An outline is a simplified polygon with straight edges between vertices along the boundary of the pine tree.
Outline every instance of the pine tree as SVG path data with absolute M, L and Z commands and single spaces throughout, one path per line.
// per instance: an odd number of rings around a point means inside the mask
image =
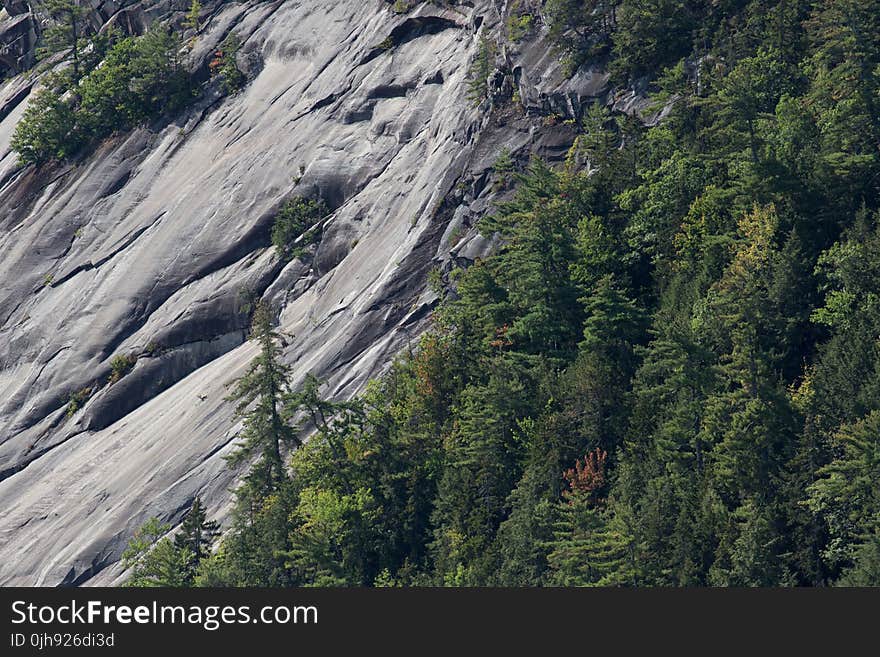
M 304 416 L 300 430 L 311 428 L 315 429 L 319 440 L 327 444 L 337 465 L 341 464 L 345 457 L 345 439 L 352 426 L 361 420 L 363 410 L 359 403 L 345 403 L 333 402 L 322 397 L 319 392 L 321 381 L 311 373 L 308 373 L 298 392 L 286 394 L 284 401 L 285 405 L 284 416 L 286 420 L 292 420 L 301 412 Z
M 706 468 L 707 450 L 702 432 L 705 398 L 713 388 L 716 374 L 713 364 L 714 358 L 710 352 L 686 337 L 657 338 L 644 351 L 644 359 L 634 386 L 635 401 L 631 429 L 633 440 L 650 440 L 653 455 L 662 462 L 692 476 L 702 476 Z
M 518 464 L 519 443 L 515 432 L 518 415 L 527 413 L 530 401 L 523 398 L 527 388 L 516 378 L 516 370 L 499 363 L 496 371 L 485 385 L 474 385 L 464 390 L 454 420 L 454 429 L 445 441 L 444 468 L 438 484 L 432 523 L 435 529 L 431 550 L 441 582 L 474 585 L 496 573 L 498 556 L 492 548 L 496 532 L 505 515 L 505 502 L 520 475 Z
M 186 550 L 192 557 L 189 563 L 188 584 L 192 583 L 200 563 L 210 555 L 210 550 L 215 538 L 219 535 L 219 524 L 214 521 L 207 521 L 206 516 L 206 511 L 200 497 L 196 496 L 179 529 L 174 538 L 174 546 L 179 550 Z
M 42 44 L 38 50 L 38 57 L 45 58 L 60 52 L 69 51 L 72 64 L 72 79 L 75 84 L 81 77 L 80 61 L 90 26 L 88 20 L 88 12 L 81 4 L 80 0 L 48 0 L 44 4 L 44 8 L 54 22 L 42 35 Z
M 710 324 L 706 324 L 707 333 L 716 341 L 716 348 L 723 356 L 719 372 L 727 382 L 726 389 L 706 401 L 707 414 L 703 429 L 707 444 L 715 444 L 716 472 L 720 480 L 739 496 L 767 496 L 779 485 L 784 463 L 793 455 L 796 420 L 788 399 L 773 373 L 778 355 L 774 346 L 780 343 L 781 313 L 772 303 L 768 290 L 778 269 L 779 254 L 774 244 L 780 219 L 772 207 L 756 208 L 740 220 L 740 240 L 730 265 L 709 294 L 713 317 Z
M 553 537 L 553 526 L 556 519 L 555 497 L 552 490 L 547 490 L 543 474 L 536 466 L 527 469 L 507 500 L 511 513 L 500 525 L 497 536 L 497 547 L 502 561 L 496 584 L 504 586 L 538 586 L 544 583 L 549 566 L 547 559 Z
M 633 77 L 647 73 L 676 60 L 685 54 L 691 42 L 691 32 L 695 23 L 694 13 L 684 0 L 629 0 L 622 3 L 616 14 L 616 30 L 613 37 L 615 59 L 612 66 L 618 76 L 623 77 L 628 74 Z
M 252 327 L 252 335 L 259 343 L 260 353 L 251 364 L 247 372 L 236 384 L 228 399 L 237 402 L 236 413 L 244 422 L 237 448 L 228 459 L 231 465 L 240 464 L 256 456 L 258 460 L 247 477 L 248 485 L 267 494 L 277 489 L 287 478 L 282 457 L 283 448 L 299 444 L 299 440 L 284 418 L 285 396 L 288 392 L 289 368 L 280 361 L 281 352 L 278 345 L 279 335 L 272 329 L 270 309 L 262 303 L 256 307 Z
M 878 101 L 880 82 L 880 3 L 875 0 L 825 0 L 818 3 L 806 28 L 814 49 L 807 65 L 813 85 L 808 95 L 820 131 L 821 157 L 820 179 L 837 202 L 854 211 L 862 201 L 875 202 L 878 196 L 877 172 L 880 168 L 880 157 L 875 146 L 880 138 L 880 108 Z
M 577 136 L 567 156 L 566 165 L 569 172 L 574 172 L 577 166 L 583 162 L 589 170 L 593 172 L 606 166 L 612 162 L 619 139 L 615 133 L 607 127 L 612 117 L 608 109 L 596 101 L 587 110 L 581 120 L 582 133 Z
M 200 17 L 202 6 L 199 0 L 192 0 L 191 3 L 190 8 L 186 16 L 184 23 L 184 27 L 192 30 L 197 33 L 200 31 Z
M 300 584 L 284 555 L 290 550 L 290 520 L 298 501 L 297 491 L 291 481 L 286 480 L 277 485 L 273 492 L 266 494 L 262 488 L 255 485 L 252 475 L 234 491 L 236 498 L 232 525 L 218 553 L 203 561 L 198 578 L 202 582 L 210 582 L 214 585 L 231 586 L 285 587 Z
M 365 566 L 373 555 L 371 542 L 372 529 L 376 520 L 376 504 L 370 489 L 360 488 L 348 495 L 332 488 L 309 487 L 300 492 L 298 505 L 292 516 L 293 524 L 290 541 L 291 547 L 284 553 L 299 582 L 310 585 L 320 586 L 369 585 L 379 573 Z
M 717 123 L 714 129 L 725 132 L 719 139 L 719 145 L 725 143 L 727 148 L 734 147 L 745 141 L 753 166 L 758 166 L 763 158 L 763 146 L 759 137 L 758 122 L 763 118 L 772 117 L 779 100 L 786 92 L 792 91 L 796 80 L 792 68 L 783 61 L 777 51 L 762 49 L 755 56 L 742 59 L 724 79 L 722 88 L 716 97 L 720 107 L 715 114 Z M 741 133 L 745 140 L 738 138 Z
M 295 432 L 288 422 L 289 368 L 282 363 L 278 334 L 273 330 L 271 314 L 265 303 L 258 303 L 254 312 L 252 335 L 261 350 L 242 378 L 238 380 L 227 399 L 237 402 L 236 415 L 243 423 L 237 448 L 227 459 L 233 467 L 246 462 L 251 462 L 249 470 L 235 492 L 236 500 L 231 529 L 217 558 L 206 560 L 200 579 L 219 579 L 224 585 L 245 586 L 287 586 L 295 582 L 293 573 L 285 562 L 284 554 L 289 548 L 289 518 L 298 501 L 297 492 L 288 475 L 283 458 L 284 449 L 301 444 Z
M 543 7 L 544 18 L 549 30 L 549 36 L 568 59 L 568 68 L 573 71 L 581 64 L 590 52 L 598 53 L 603 46 L 607 46 L 616 22 L 617 7 L 621 4 L 621 0 L 548 0 Z
M 765 587 L 794 584 L 791 574 L 787 571 L 782 558 L 783 537 L 775 523 L 771 509 L 748 498 L 731 516 L 731 524 L 719 547 L 716 561 L 710 569 L 710 583 L 715 586 L 738 586 Z
M 876 568 L 876 551 L 877 537 L 880 530 L 880 411 L 872 411 L 864 419 L 842 428 L 835 437 L 840 456 L 819 470 L 820 478 L 808 489 L 810 509 L 826 524 L 831 540 L 824 556 L 830 567 L 838 572 L 842 569 L 859 570 L 865 577 Z
M 581 318 L 576 285 L 572 279 L 569 264 L 574 259 L 576 218 L 581 208 L 573 190 L 563 190 L 561 176 L 537 159 L 530 164 L 520 183 L 515 199 L 501 207 L 499 215 L 483 222 L 482 230 L 496 230 L 509 241 L 492 267 L 493 279 L 503 288 L 510 320 L 505 322 L 504 337 L 514 350 L 530 353 L 540 353 L 552 358 L 568 359 L 573 355 Z
M 487 98 L 489 91 L 489 77 L 494 69 L 497 45 L 494 40 L 484 33 L 480 37 L 477 53 L 469 71 L 468 90 L 468 100 L 475 105 L 479 105 Z
M 852 566 L 845 571 L 837 583 L 842 586 L 853 587 L 880 587 L 880 533 L 876 530 L 874 534 L 866 536 L 860 544 L 855 553 Z
M 583 339 L 579 346 L 581 350 L 601 355 L 609 361 L 614 362 L 625 377 L 632 375 L 636 361 L 635 354 L 636 347 L 644 338 L 646 327 L 646 321 L 643 314 L 616 284 L 611 275 L 601 278 L 590 291 L 589 295 L 582 298 L 585 316 L 583 334 Z
M 607 453 L 596 449 L 563 475 L 569 487 L 558 507 L 559 518 L 556 524 L 552 549 L 547 558 L 553 572 L 552 583 L 567 586 L 610 586 L 633 585 L 637 584 L 634 546 L 628 528 L 606 505 L 602 493 L 607 484 L 605 472 Z
M 180 587 L 191 585 L 192 581 L 190 575 L 195 556 L 185 547 L 179 547 L 167 536 L 163 537 L 170 529 L 169 525 L 161 523 L 156 517 L 149 519 L 133 536 L 122 556 L 123 566 L 132 573 L 124 585 L 131 587 L 155 587 L 159 586 Z
M 26 164 L 39 164 L 53 159 L 62 160 L 75 153 L 82 144 L 82 135 L 76 123 L 74 106 L 67 100 L 62 98 L 51 86 L 39 90 L 34 94 L 15 129 L 10 145 L 19 155 L 19 160 Z M 51 77 L 48 82 L 52 83 Z

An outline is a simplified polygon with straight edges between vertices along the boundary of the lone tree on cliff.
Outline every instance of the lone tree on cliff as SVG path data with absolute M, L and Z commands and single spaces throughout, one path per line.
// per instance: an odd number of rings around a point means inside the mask
M 279 335 L 272 328 L 270 309 L 261 302 L 255 310 L 252 328 L 252 336 L 260 344 L 261 352 L 252 362 L 247 372 L 236 384 L 228 399 L 237 402 L 236 414 L 243 419 L 244 427 L 241 434 L 241 442 L 237 449 L 228 459 L 233 466 L 248 460 L 258 454 L 258 459 L 247 476 L 247 484 L 257 491 L 269 493 L 277 489 L 287 478 L 281 453 L 283 446 L 299 445 L 299 441 L 292 427 L 285 422 L 283 410 L 284 400 L 288 393 L 289 368 L 280 361 Z

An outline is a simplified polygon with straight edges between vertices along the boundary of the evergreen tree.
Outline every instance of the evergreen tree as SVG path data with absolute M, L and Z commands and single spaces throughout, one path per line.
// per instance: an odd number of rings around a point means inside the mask
M 290 518 L 298 502 L 297 492 L 290 481 L 282 481 L 273 492 L 266 494 L 254 485 L 254 472 L 235 491 L 236 498 L 232 525 L 218 554 L 203 561 L 197 580 L 217 586 L 244 586 L 283 587 L 299 584 L 285 556 L 290 549 Z
M 181 551 L 186 551 L 191 557 L 188 564 L 189 573 L 187 579 L 190 585 L 193 581 L 200 562 L 210 555 L 210 550 L 215 538 L 219 535 L 219 524 L 214 521 L 207 521 L 206 516 L 206 510 L 198 495 L 194 500 L 181 525 L 174 537 L 174 547 Z
M 187 577 L 191 571 L 195 556 L 185 547 L 178 547 L 166 534 L 170 528 L 167 524 L 163 524 L 155 517 L 150 519 L 135 533 L 122 557 L 124 567 L 131 570 L 131 575 L 124 585 L 131 587 L 155 587 L 159 586 L 178 587 L 190 585 L 192 581 Z
M 475 105 L 479 105 L 487 98 L 489 91 L 489 77 L 494 69 L 497 45 L 491 37 L 484 33 L 480 37 L 477 54 L 469 70 L 468 91 L 468 99 Z
M 880 586 L 880 533 L 876 532 L 872 535 L 868 535 L 859 546 L 855 554 L 853 566 L 846 570 L 838 582 L 839 585 L 853 587 L 875 587 Z
M 189 29 L 197 33 L 200 31 L 200 15 L 202 10 L 202 6 L 199 0 L 192 0 L 190 7 L 185 19 L 184 26 Z
M 80 0 L 47 0 L 42 6 L 53 22 L 42 34 L 42 42 L 38 50 L 38 56 L 44 58 L 62 52 L 68 52 L 71 59 L 71 76 L 74 84 L 80 80 L 82 72 L 80 62 L 90 29 L 87 9 L 83 7 Z
M 559 519 L 556 524 L 552 549 L 547 558 L 554 573 L 552 580 L 556 585 L 573 586 L 608 586 L 633 585 L 637 583 L 633 544 L 627 528 L 613 512 L 606 508 L 601 495 L 607 484 L 605 472 L 607 453 L 596 449 L 563 475 L 570 487 L 563 494 L 563 500 L 559 506 Z
M 815 113 L 820 133 L 820 179 L 828 191 L 853 210 L 863 201 L 876 202 L 878 191 L 877 173 L 879 165 L 876 144 L 880 136 L 880 108 L 877 103 L 880 79 L 880 4 L 875 0 L 826 0 L 817 3 L 807 28 L 813 47 L 812 56 L 806 61 L 812 84 L 808 97 Z
M 830 540 L 824 556 L 831 568 L 847 570 L 847 577 L 863 581 L 873 578 L 877 568 L 877 537 L 880 530 L 880 411 L 873 411 L 863 419 L 843 428 L 835 437 L 840 456 L 819 470 L 820 478 L 810 487 L 808 500 L 811 509 L 822 518 L 828 529 Z M 873 580 L 870 585 L 877 585 L 879 581 Z
M 793 583 L 784 566 L 781 553 L 782 538 L 778 528 L 774 526 L 774 519 L 768 508 L 749 499 L 736 509 L 730 517 L 730 527 L 723 537 L 717 552 L 716 561 L 710 569 L 709 578 L 710 584 L 717 586 L 760 586 L 767 587 Z
M 451 272 L 431 330 L 359 399 L 343 402 L 324 399 L 313 376 L 291 395 L 280 371 L 274 393 L 256 393 L 267 369 L 254 366 L 245 409 L 245 436 L 254 468 L 238 492 L 234 525 L 216 553 L 200 562 L 199 583 L 273 585 L 580 585 L 745 586 L 876 584 L 880 551 L 876 417 L 880 410 L 880 336 L 877 129 L 877 0 L 790 0 L 567 2 L 553 0 L 544 6 L 553 38 L 566 49 L 606 51 L 612 72 L 659 90 L 649 126 L 595 104 L 571 127 L 578 137 L 558 167 L 534 160 L 515 180 L 515 191 L 477 226 L 498 248 L 465 269 Z M 483 95 L 495 56 L 486 40 L 474 68 L 490 67 L 472 79 Z M 287 475 L 283 436 L 311 433 L 309 444 L 295 452 Z
M 576 69 L 591 51 L 597 52 L 608 43 L 615 24 L 617 7 L 621 4 L 620 0 L 548 0 L 543 7 L 544 18 L 549 30 L 549 36 L 568 58 L 568 66 L 570 70 Z
M 501 369 L 483 386 L 472 386 L 464 391 L 454 422 L 455 428 L 446 441 L 444 472 L 439 481 L 432 521 L 435 531 L 432 553 L 441 582 L 475 585 L 496 571 L 498 556 L 492 548 L 493 539 L 504 516 L 505 501 L 519 476 L 518 459 L 519 444 L 516 438 L 516 419 L 525 401 L 522 397 L 526 389 L 510 370 Z
M 19 155 L 19 160 L 26 164 L 43 162 L 54 159 L 62 160 L 75 153 L 81 145 L 82 135 L 76 124 L 74 108 L 68 100 L 63 99 L 52 87 L 51 77 L 47 82 L 48 86 L 36 92 L 28 104 L 11 140 L 11 146 Z
M 556 512 L 555 503 L 558 493 L 548 486 L 542 469 L 536 464 L 526 469 L 507 501 L 510 513 L 500 526 L 497 535 L 497 547 L 501 561 L 497 584 L 507 586 L 538 586 L 545 583 L 549 566 L 547 558 L 551 549 Z
M 289 412 L 286 400 L 289 393 L 289 368 L 282 363 L 278 334 L 273 330 L 270 309 L 260 302 L 254 312 L 252 334 L 260 349 L 244 376 L 236 382 L 227 400 L 236 402 L 236 416 L 242 419 L 242 428 L 236 450 L 227 459 L 233 467 L 249 461 L 250 468 L 235 492 L 236 502 L 231 530 L 217 559 L 207 561 L 200 579 L 219 579 L 224 585 L 277 586 L 289 585 L 294 582 L 293 575 L 284 558 L 284 552 L 289 549 L 288 520 L 297 502 L 296 491 L 289 478 L 283 457 L 285 448 L 300 445 L 300 440 L 286 419 Z
M 276 490 L 287 478 L 282 457 L 283 448 L 300 444 L 299 439 L 284 418 L 285 397 L 288 393 L 289 368 L 280 361 L 279 335 L 272 329 L 270 309 L 262 303 L 256 307 L 252 327 L 252 335 L 259 343 L 260 353 L 254 360 L 245 374 L 237 383 L 227 399 L 237 402 L 236 413 L 244 422 L 238 446 L 229 459 L 231 465 L 237 465 L 256 456 L 258 460 L 247 478 L 247 485 L 256 491 L 269 494 Z
M 618 75 L 642 75 L 683 56 L 691 42 L 691 31 L 696 24 L 691 2 L 684 0 L 626 0 L 616 13 L 617 29 L 614 34 L 614 52 L 616 56 L 613 66 Z

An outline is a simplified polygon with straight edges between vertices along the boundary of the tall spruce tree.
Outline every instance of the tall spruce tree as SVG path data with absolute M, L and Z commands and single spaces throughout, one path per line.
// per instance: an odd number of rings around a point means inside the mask
M 271 313 L 267 304 L 259 303 L 255 311 L 251 331 L 260 348 L 260 353 L 253 361 L 244 376 L 237 381 L 228 399 L 237 402 L 236 413 L 244 422 L 236 450 L 227 458 L 232 466 L 257 458 L 247 478 L 248 485 L 255 490 L 267 495 L 276 490 L 287 478 L 283 460 L 283 449 L 300 443 L 293 429 L 284 419 L 285 398 L 289 391 L 289 367 L 282 363 L 280 358 L 279 335 L 273 330 Z
M 559 518 L 556 524 L 552 549 L 547 558 L 553 573 L 551 580 L 554 584 L 568 586 L 617 586 L 638 584 L 633 540 L 627 527 L 607 506 L 603 495 L 608 483 L 606 469 L 607 453 L 597 448 L 563 474 L 568 486 L 558 507 Z
M 44 58 L 62 52 L 68 52 L 71 59 L 72 79 L 74 83 L 79 82 L 82 72 L 80 63 L 91 27 L 88 18 L 88 9 L 82 5 L 82 0 L 47 0 L 43 5 L 44 10 L 48 13 L 53 23 L 43 32 L 41 44 L 37 53 L 39 57 Z
M 196 496 L 181 525 L 174 537 L 174 546 L 179 550 L 186 550 L 192 557 L 188 565 L 187 581 L 189 585 L 193 583 L 199 564 L 210 555 L 211 546 L 220 533 L 218 523 L 214 521 L 208 521 L 206 517 L 206 510 L 200 497 Z

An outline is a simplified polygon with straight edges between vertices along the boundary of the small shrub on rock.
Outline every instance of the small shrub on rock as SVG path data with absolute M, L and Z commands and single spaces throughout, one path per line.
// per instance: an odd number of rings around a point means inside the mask
M 272 242 L 284 260 L 291 260 L 301 256 L 308 246 L 317 242 L 320 237 L 320 229 L 313 226 L 329 212 L 325 203 L 320 199 L 309 199 L 302 197 L 295 197 L 285 203 L 276 217 L 271 234 Z M 302 239 L 296 241 L 302 235 Z

